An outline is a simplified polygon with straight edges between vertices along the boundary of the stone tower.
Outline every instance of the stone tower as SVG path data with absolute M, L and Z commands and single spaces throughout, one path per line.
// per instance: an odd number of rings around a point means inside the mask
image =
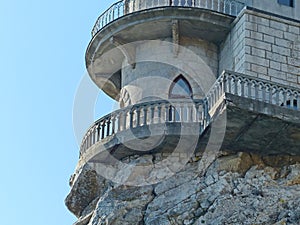
M 70 178 L 71 191 L 66 200 L 67 206 L 79 219 L 76 225 L 121 224 L 240 224 L 290 222 L 286 217 L 277 215 L 273 196 L 264 199 L 265 182 L 275 182 L 279 188 L 271 192 L 285 203 L 295 201 L 282 186 L 289 184 L 298 191 L 300 179 L 297 175 L 300 147 L 300 2 L 296 0 L 121 0 L 114 4 L 99 17 L 92 31 L 92 39 L 86 51 L 86 66 L 90 77 L 97 86 L 119 104 L 119 109 L 97 120 L 87 131 L 82 141 L 79 160 L 74 175 Z M 235 216 L 231 209 L 243 207 L 237 204 L 243 194 L 237 183 L 249 190 L 249 200 L 257 197 L 258 205 L 268 202 L 275 208 L 255 218 L 240 214 Z M 261 176 L 262 183 L 258 183 L 255 190 L 246 183 L 247 179 L 254 183 L 257 176 Z M 225 215 L 217 204 L 211 209 L 216 199 L 229 209 Z M 300 220 L 300 207 L 298 211 L 290 221 Z M 229 202 L 221 198 L 228 195 Z M 271 219 L 272 213 L 278 216 Z

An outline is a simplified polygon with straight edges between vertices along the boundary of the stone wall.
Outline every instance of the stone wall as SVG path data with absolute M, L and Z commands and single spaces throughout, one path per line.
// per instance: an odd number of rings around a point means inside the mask
M 240 18 L 236 19 L 232 28 L 232 29 L 224 42 L 220 44 L 219 66 L 219 73 L 220 75 L 223 70 L 229 70 L 242 73 L 245 73 L 245 52 L 246 54 L 245 39 L 246 34 L 245 27 L 246 16 L 244 13 Z
M 220 70 L 227 69 L 232 70 L 279 83 L 296 87 L 300 87 L 300 23 L 270 15 L 264 14 L 250 10 L 246 10 L 240 18 L 238 18 L 231 32 L 221 47 L 220 62 Z M 228 58 L 232 58 L 232 60 L 227 60 Z
M 218 74 L 218 48 L 215 44 L 199 39 L 193 39 L 185 37 L 180 37 L 180 47 L 175 44 L 172 44 L 172 40 L 168 39 L 164 40 L 146 41 L 135 43 L 135 51 L 136 63 L 134 67 L 130 66 L 124 60 L 122 72 L 122 84 L 121 99 L 125 102 L 124 106 L 150 100 L 168 99 L 169 90 L 171 85 L 175 78 L 181 74 L 189 81 L 193 92 L 193 99 L 203 98 L 215 81 Z M 130 103 L 125 99 L 124 92 L 130 97 Z

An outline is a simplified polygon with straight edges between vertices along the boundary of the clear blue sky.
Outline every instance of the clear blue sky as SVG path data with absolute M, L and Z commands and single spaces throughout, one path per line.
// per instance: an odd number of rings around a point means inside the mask
M 0 91 L 1 109 L 0 113 L 1 139 L 1 161 L 0 166 L 1 172 L 0 199 L 1 225 L 70 225 L 77 219 L 64 207 L 64 199 L 69 191 L 68 181 L 75 168 L 78 157 L 78 146 L 73 132 L 72 117 L 73 102 L 79 82 L 85 73 L 84 56 L 86 48 L 90 40 L 90 31 L 96 19 L 113 1 L 88 0 L 82 1 L 60 0 L 52 0 L 6 1 L 0 0 L 0 56 L 1 74 Z M 103 114 L 111 109 L 111 104 L 100 92 L 100 99 L 96 110 L 98 114 Z

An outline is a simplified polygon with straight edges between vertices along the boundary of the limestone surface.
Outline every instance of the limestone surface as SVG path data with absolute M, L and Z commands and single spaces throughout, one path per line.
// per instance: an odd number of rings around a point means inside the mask
M 206 224 L 278 224 L 300 224 L 300 158 L 295 156 L 262 156 L 249 153 L 242 153 L 232 154 L 224 153 L 217 156 L 207 167 L 203 168 L 201 161 L 204 157 L 194 157 L 181 170 L 170 177 L 154 184 L 143 186 L 130 186 L 113 183 L 103 178 L 89 167 L 83 168 L 72 185 L 72 190 L 66 200 L 67 207 L 79 218 L 75 225 L 96 225 L 119 224 L 138 225 L 143 224 L 147 225 Z M 143 161 L 143 157 L 149 159 L 149 156 L 136 156 L 126 161 L 133 165 L 141 162 L 156 165 L 155 159 Z

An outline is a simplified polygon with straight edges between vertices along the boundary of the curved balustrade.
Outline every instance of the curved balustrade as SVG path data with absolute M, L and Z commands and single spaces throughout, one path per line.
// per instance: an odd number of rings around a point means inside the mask
M 300 111 L 300 89 L 294 88 L 269 81 L 233 72 L 225 71 L 216 81 L 206 96 L 203 100 L 172 100 L 168 101 L 164 100 L 143 103 L 127 107 L 116 111 L 96 121 L 89 129 L 83 139 L 80 150 L 81 155 L 90 147 L 98 142 L 119 132 L 134 128 L 155 124 L 170 123 L 200 123 L 200 132 L 204 131 L 206 127 L 210 124 L 210 111 L 219 105 L 220 101 L 224 100 L 224 94 L 229 93 L 238 96 L 256 100 L 275 105 L 293 109 Z
M 146 9 L 150 9 L 152 8 L 169 6 L 176 7 L 191 7 L 208 9 L 233 16 L 237 16 L 240 11 L 244 8 L 245 4 L 236 0 L 121 0 L 114 4 L 102 14 L 98 18 L 92 30 L 92 37 L 100 30 L 109 23 L 123 16 L 124 15 L 139 11 Z
M 206 105 L 203 100 L 198 100 L 182 101 L 172 100 L 168 101 L 164 100 L 154 101 L 135 105 L 124 108 L 107 115 L 95 122 L 89 129 L 83 139 L 80 150 L 81 155 L 90 147 L 100 141 L 119 132 L 133 128 L 156 124 L 169 123 L 200 123 L 200 130 L 204 130 L 209 123 L 208 111 Z

